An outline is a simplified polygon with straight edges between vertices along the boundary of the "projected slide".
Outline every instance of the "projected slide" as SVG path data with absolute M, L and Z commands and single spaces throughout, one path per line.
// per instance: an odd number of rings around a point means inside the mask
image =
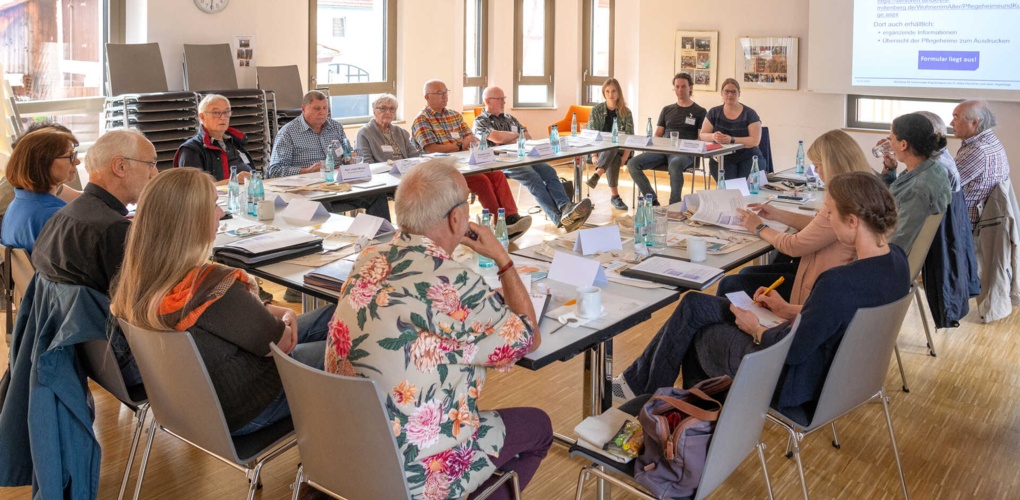
M 852 55 L 852 85 L 861 86 L 956 88 L 1000 90 L 1020 90 L 1020 3 L 1001 0 L 854 0 L 853 50 Z

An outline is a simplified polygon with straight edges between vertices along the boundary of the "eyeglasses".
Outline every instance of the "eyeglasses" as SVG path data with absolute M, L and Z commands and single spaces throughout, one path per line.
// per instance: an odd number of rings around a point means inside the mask
M 730 89 L 728 90 L 723 90 L 722 93 L 726 95 L 735 95 L 739 93 L 739 91 L 738 90 Z
M 72 163 L 78 161 L 78 157 L 79 153 L 75 150 L 70 153 L 71 154 L 56 157 L 55 159 L 67 159 Z
M 148 165 L 152 168 L 156 168 L 158 162 L 156 161 L 149 161 L 131 158 L 125 157 L 122 158 L 126 160 L 133 161 L 143 163 Z
M 469 202 L 466 200 L 462 200 L 449 209 L 444 216 L 444 218 L 448 218 L 452 213 L 452 212 L 460 206 L 464 205 L 468 205 Z
M 218 119 L 221 118 L 229 118 L 232 114 L 232 110 L 228 110 L 224 111 L 213 111 L 203 113 Z
M 374 108 L 377 110 L 383 112 L 394 112 L 398 109 L 394 106 L 390 107 L 391 106 L 381 106 Z
M 505 96 L 503 97 L 491 97 L 486 100 L 491 100 L 504 101 L 506 100 Z
M 449 91 L 444 91 L 440 92 L 433 92 L 428 94 L 435 95 L 442 97 L 446 97 L 449 93 Z

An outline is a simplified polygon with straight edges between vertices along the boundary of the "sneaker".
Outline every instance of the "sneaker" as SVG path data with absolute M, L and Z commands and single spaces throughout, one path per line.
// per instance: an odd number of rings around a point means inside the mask
M 600 176 L 598 173 L 594 173 L 589 178 L 586 182 L 586 183 L 591 189 L 595 189 L 596 188 L 600 178 Z
M 612 392 L 613 402 L 619 405 L 627 402 L 635 398 L 636 394 L 630 389 L 622 373 L 612 379 Z
M 521 216 L 515 214 L 514 222 L 510 223 L 510 217 L 507 218 L 507 231 L 510 242 L 522 235 L 531 227 L 532 221 L 531 216 Z
M 591 214 L 593 209 L 590 199 L 586 198 L 579 203 L 572 205 L 566 205 L 562 211 L 560 226 L 564 228 L 568 233 L 576 230 L 584 224 Z
M 655 198 L 653 198 L 652 206 L 655 207 L 661 206 L 656 196 Z
M 300 303 L 302 300 L 302 294 L 294 289 L 288 288 L 285 292 L 284 296 L 284 300 L 288 302 L 296 303 Z
M 628 207 L 619 195 L 616 196 L 612 196 L 610 201 L 613 208 L 619 210 L 628 210 Z
M 265 290 L 260 286 L 258 290 L 260 300 L 264 302 L 270 302 L 274 300 L 274 296 Z
M 514 214 L 510 215 L 506 215 L 505 219 L 508 226 L 508 227 L 520 221 L 521 217 L 519 214 Z M 495 222 L 495 216 L 492 221 Z

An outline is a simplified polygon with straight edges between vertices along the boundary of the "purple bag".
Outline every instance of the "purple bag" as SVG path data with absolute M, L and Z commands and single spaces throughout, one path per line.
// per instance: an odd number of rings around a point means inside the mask
M 733 380 L 726 375 L 705 380 L 688 390 L 670 387 L 658 389 L 643 407 L 638 417 L 644 432 L 644 449 L 635 462 L 635 479 L 658 499 L 686 497 L 693 495 L 700 481 L 705 465 L 709 443 L 723 405 L 714 396 L 728 390 Z

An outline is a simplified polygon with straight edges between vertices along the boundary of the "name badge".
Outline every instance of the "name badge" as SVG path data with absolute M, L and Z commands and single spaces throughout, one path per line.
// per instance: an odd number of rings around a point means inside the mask
M 696 120 L 694 117 L 689 115 L 685 120 L 685 124 L 690 125 L 694 125 L 696 124 Z
M 451 135 L 454 140 L 458 140 L 462 137 L 461 136 L 459 132 L 452 132 Z
M 339 173 L 340 181 L 345 183 L 358 182 L 373 178 L 369 163 L 356 163 L 358 164 L 341 165 L 339 168 Z
M 381 148 L 383 152 L 392 153 L 393 151 L 393 147 L 389 145 L 382 145 Z

